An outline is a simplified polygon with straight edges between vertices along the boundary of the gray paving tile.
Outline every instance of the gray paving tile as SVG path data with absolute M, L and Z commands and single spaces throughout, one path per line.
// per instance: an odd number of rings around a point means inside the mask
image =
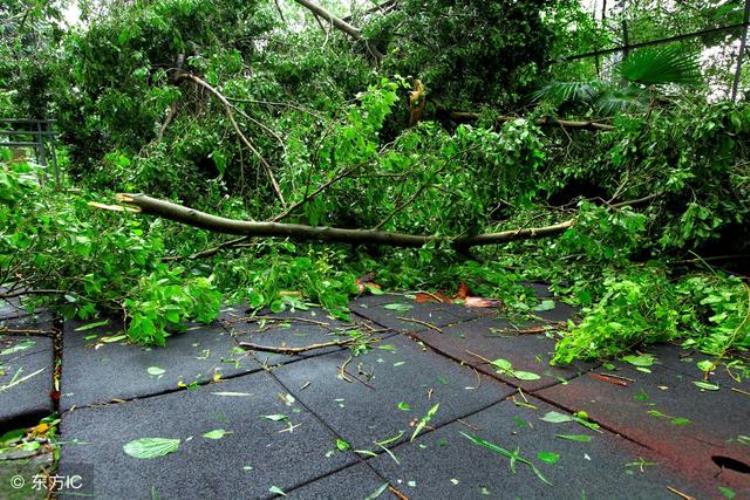
M 412 430 L 412 425 L 434 405 L 440 403 L 439 410 L 431 424 L 443 423 L 481 409 L 514 392 L 509 386 L 490 379 L 424 348 L 407 338 L 397 336 L 386 340 L 377 348 L 364 355 L 351 359 L 346 371 L 360 379 L 347 382 L 339 377 L 340 367 L 348 360 L 349 352 L 338 352 L 313 358 L 279 368 L 273 372 L 293 394 L 352 444 L 356 448 L 373 448 L 373 442 L 404 433 L 401 439 L 407 439 Z M 399 403 L 408 404 L 410 409 L 406 411 L 398 408 Z
M 465 320 L 466 308 L 455 304 L 418 303 L 401 295 L 382 295 L 378 296 L 364 296 L 351 303 L 349 307 L 352 311 L 381 325 L 403 332 L 408 332 L 422 330 L 428 327 L 419 322 L 426 322 L 439 327 Z M 397 303 L 410 307 L 408 310 L 400 311 L 386 309 L 384 306 Z
M 183 498 L 257 498 L 271 496 L 268 489 L 274 486 L 289 490 L 356 462 L 354 454 L 335 451 L 335 436 L 311 414 L 295 403 L 288 407 L 279 395 L 286 392 L 268 373 L 260 372 L 190 390 L 185 390 L 160 396 L 101 407 L 77 409 L 63 414 L 62 429 L 64 440 L 60 468 L 61 475 L 83 464 L 92 465 L 95 498 L 120 499 Z M 122 445 L 143 437 L 162 437 L 182 440 L 178 452 L 154 459 L 136 459 L 125 454 Z M 293 432 L 279 432 L 288 427 L 288 423 L 261 418 L 272 414 L 284 414 L 295 427 Z M 217 429 L 233 432 L 218 440 L 205 439 L 202 434 Z M 217 392 L 246 393 L 250 396 L 220 396 Z
M 441 333 L 430 330 L 425 330 L 412 334 L 437 350 L 476 368 L 487 374 L 528 391 L 532 391 L 568 380 L 596 366 L 596 364 L 577 362 L 567 367 L 553 367 L 548 364 L 554 352 L 555 340 L 542 334 L 514 334 L 514 327 L 506 320 L 483 318 L 443 328 Z M 485 360 L 493 361 L 500 358 L 511 362 L 513 369 L 533 372 L 541 377 L 537 380 L 521 380 L 505 373 L 500 373 Z
M 329 317 L 325 311 L 320 309 L 312 309 L 308 311 L 286 312 L 275 314 L 259 315 L 251 321 L 237 319 L 225 321 L 224 326 L 235 338 L 238 342 L 249 342 L 263 346 L 278 347 L 304 347 L 314 344 L 345 340 L 357 332 L 379 339 L 396 333 L 386 331 L 381 327 L 370 322 L 354 317 L 352 322 L 342 322 Z M 336 346 L 290 355 L 261 351 L 252 351 L 259 362 L 265 365 L 276 365 L 340 350 L 345 348 Z
M 116 335 L 122 331 L 121 325 L 115 323 L 95 330 L 76 332 L 77 322 L 68 322 L 64 330 L 61 408 L 67 410 L 74 406 L 84 406 L 96 403 L 105 403 L 115 399 L 128 399 L 147 396 L 178 389 L 178 384 L 202 383 L 211 380 L 217 372 L 226 377 L 262 369 L 259 364 L 246 352 L 239 350 L 229 334 L 220 326 L 196 326 L 186 332 L 169 337 L 165 348 L 156 347 L 150 348 L 124 343 L 102 343 L 88 337 L 95 335 L 100 337 Z M 165 370 L 161 376 L 150 375 L 148 370 L 151 366 Z
M 378 491 L 386 482 L 375 473 L 363 462 L 349 467 L 287 493 L 289 498 L 300 499 L 351 499 L 361 500 Z M 384 500 L 397 498 L 385 490 L 378 498 Z
M 16 427 L 36 424 L 38 420 L 52 413 L 53 407 L 51 398 L 54 354 L 52 339 L 45 337 L 35 337 L 0 335 L 0 432 Z
M 553 498 L 557 499 L 674 498 L 665 486 L 678 484 L 680 489 L 690 494 L 704 493 L 710 485 L 694 482 L 661 465 L 645 467 L 642 473 L 638 467 L 626 465 L 638 461 L 639 457 L 659 463 L 660 459 L 647 450 L 610 433 L 596 433 L 575 424 L 549 424 L 538 419 L 554 408 L 530 397 L 539 410 L 518 407 L 509 401 L 500 403 L 458 422 L 452 423 L 420 437 L 413 443 L 405 443 L 390 450 L 399 462 L 384 454 L 370 461 L 377 471 L 411 499 L 446 498 Z M 532 461 L 551 485 L 545 484 L 524 464 L 516 462 L 516 472 L 511 471 L 508 459 L 473 443 L 460 433 L 475 435 L 511 451 L 518 449 L 523 456 Z M 589 443 L 574 442 L 556 438 L 556 434 L 580 434 L 592 436 Z M 540 461 L 536 455 L 541 452 L 552 452 L 561 456 L 554 466 Z
M 651 366 L 649 374 L 638 371 L 615 361 L 618 371 L 614 372 L 618 379 L 607 379 L 613 372 L 602 370 L 574 379 L 568 384 L 551 387 L 538 392 L 539 396 L 572 410 L 585 410 L 591 418 L 627 437 L 653 449 L 687 472 L 699 476 L 713 476 L 720 473 L 736 487 L 750 489 L 750 474 L 739 474 L 732 478 L 731 470 L 724 474 L 714 461 L 712 457 L 728 457 L 741 463 L 750 470 L 750 446 L 738 443 L 738 435 L 747 435 L 750 412 L 750 399 L 742 393 L 731 391 L 732 384 L 723 385 L 719 391 L 702 391 L 692 383 L 695 379 L 674 370 L 658 365 Z M 745 392 L 750 392 L 750 380 L 735 385 Z

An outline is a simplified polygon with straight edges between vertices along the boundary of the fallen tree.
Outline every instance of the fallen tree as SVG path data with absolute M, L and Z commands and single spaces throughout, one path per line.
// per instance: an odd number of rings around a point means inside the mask
M 474 246 L 504 243 L 519 240 L 536 239 L 560 234 L 575 224 L 575 218 L 556 224 L 532 228 L 524 228 L 470 236 L 458 236 L 416 235 L 404 233 L 369 229 L 354 229 L 263 221 L 250 221 L 231 219 L 213 215 L 171 202 L 154 198 L 143 194 L 121 194 L 116 195 L 117 200 L 130 208 L 133 207 L 143 214 L 154 215 L 170 220 L 214 232 L 244 236 L 269 237 L 286 237 L 298 240 L 308 240 L 355 244 L 372 244 L 403 247 L 420 247 L 429 243 L 448 243 L 459 249 L 466 249 Z M 105 205 L 94 203 L 90 206 L 102 209 L 114 209 Z

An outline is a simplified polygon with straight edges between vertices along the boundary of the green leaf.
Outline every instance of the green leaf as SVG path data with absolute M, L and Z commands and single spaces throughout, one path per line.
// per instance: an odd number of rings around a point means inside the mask
M 533 311 L 540 312 L 554 310 L 556 306 L 554 300 L 551 300 L 547 299 L 542 301 L 536 306 L 533 309 Z
M 411 437 L 410 442 L 412 442 L 431 420 L 437 412 L 440 404 L 437 403 L 429 409 L 425 416 L 421 418 L 414 431 Z
M 283 496 L 287 496 L 287 495 L 282 489 L 277 486 L 272 486 L 269 488 L 269 492 L 278 495 Z
M 336 442 L 336 447 L 339 451 L 343 452 L 347 451 L 351 449 L 351 447 L 350 443 L 343 439 L 337 437 Z
M 391 483 L 385 482 L 377 489 L 372 493 L 366 497 L 365 496 L 365 500 L 374 500 L 378 498 L 387 490 Z
M 670 420 L 670 421 L 673 425 L 680 426 L 684 426 L 690 424 L 691 422 L 688 418 L 680 417 L 675 417 Z
M 540 420 L 551 423 L 556 423 L 554 424 L 561 423 L 571 422 L 574 420 L 572 416 L 568 415 L 555 411 L 550 411 L 540 418 Z
M 149 375 L 159 377 L 166 373 L 166 370 L 156 366 L 152 366 L 147 368 L 147 372 Z
M 556 434 L 556 437 L 566 440 L 584 443 L 588 443 L 592 441 L 592 437 L 587 435 L 573 434 Z
M 15 345 L 0 351 L 0 356 L 8 355 L 17 353 L 28 349 L 36 345 L 36 341 L 26 339 L 20 342 Z
M 273 414 L 269 415 L 266 415 L 262 416 L 262 418 L 273 421 L 282 421 L 287 419 L 289 418 L 285 415 L 281 414 Z
M 410 411 L 411 409 L 410 405 L 407 403 L 402 401 L 397 404 L 398 409 L 404 411 Z
M 233 433 L 231 431 L 227 431 L 223 429 L 217 429 L 204 433 L 202 436 L 207 439 L 217 440 L 223 438 L 225 435 Z
M 140 459 L 151 459 L 167 455 L 178 450 L 180 443 L 180 439 L 159 438 L 157 437 L 150 438 L 140 438 L 126 443 L 123 447 L 124 452 L 129 456 Z
M 541 461 L 545 463 L 553 465 L 557 463 L 560 459 L 560 455 L 556 453 L 547 451 L 542 451 L 537 453 L 537 458 Z
M 670 83 L 679 84 L 696 84 L 702 81 L 698 53 L 689 50 L 681 44 L 673 44 L 659 47 L 648 47 L 637 49 L 631 53 L 619 66 L 618 71 L 623 78 L 629 81 L 646 85 L 666 84 Z
M 650 367 L 654 364 L 655 360 L 654 356 L 650 354 L 645 354 L 641 355 L 628 355 L 621 358 L 632 365 L 637 367 L 646 368 Z
M 409 304 L 399 303 L 390 303 L 383 306 L 385 309 L 400 312 L 405 312 L 410 310 L 414 307 L 413 306 Z
M 715 384 L 702 381 L 693 381 L 693 384 L 697 387 L 703 390 L 712 391 L 718 391 L 720 388 L 718 384 Z
M 718 488 L 721 493 L 724 497 L 725 498 L 729 500 L 732 500 L 736 498 L 736 492 L 732 489 L 728 487 L 722 486 L 718 486 Z
M 463 432 L 459 433 L 476 445 L 482 447 L 491 451 L 510 460 L 510 467 L 512 472 L 516 473 L 515 465 L 517 461 L 530 467 L 536 476 L 543 482 L 551 486 L 551 484 L 541 473 L 531 461 L 520 455 L 520 450 L 511 451 L 484 439 L 476 435 L 470 435 Z
M 119 335 L 115 336 L 101 337 L 99 340 L 104 343 L 115 343 L 126 339 L 128 335 Z
M 505 372 L 512 370 L 512 364 L 511 362 L 507 360 L 502 358 L 498 358 L 491 362 L 491 365 L 498 369 L 499 370 Z
M 519 370 L 513 370 L 513 376 L 518 379 L 528 381 L 539 380 L 541 377 L 537 374 L 532 372 Z
M 648 395 L 644 390 L 645 389 L 641 388 L 638 393 L 633 396 L 633 400 L 644 402 L 649 400 L 650 399 Z
M 85 331 L 100 327 L 109 324 L 109 320 L 107 319 L 102 321 L 90 323 L 79 327 L 73 330 L 78 332 Z

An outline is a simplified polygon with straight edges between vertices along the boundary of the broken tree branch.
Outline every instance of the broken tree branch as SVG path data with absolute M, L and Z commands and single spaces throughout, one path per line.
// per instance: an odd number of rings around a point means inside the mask
M 203 87 L 215 96 L 224 106 L 227 115 L 236 133 L 244 145 L 258 158 L 270 180 L 275 193 L 282 205 L 286 208 L 286 203 L 278 183 L 273 174 L 272 168 L 249 139 L 243 134 L 234 116 L 233 107 L 231 103 L 215 88 L 200 78 L 190 73 L 180 70 L 175 75 L 175 80 L 188 80 L 198 85 Z
M 569 128 L 585 129 L 599 131 L 610 131 L 615 129 L 613 125 L 598 122 L 590 121 L 566 120 L 547 117 L 536 120 L 537 125 L 556 125 Z M 455 111 L 450 114 L 451 119 L 458 121 L 473 121 L 479 119 L 481 115 L 480 113 Z M 508 116 L 500 116 L 496 117 L 498 123 L 503 123 L 515 120 L 520 117 Z
M 277 222 L 289 216 L 293 211 L 312 199 L 332 185 L 351 174 L 358 166 L 345 169 L 341 172 L 298 201 L 289 206 L 282 212 L 272 218 L 271 222 Z M 250 240 L 253 236 L 242 236 L 242 237 L 231 239 L 208 249 L 191 254 L 188 258 L 192 260 L 203 258 L 210 257 L 225 249 L 236 248 Z M 182 260 L 183 256 L 169 256 L 162 259 L 164 262 Z
M 317 4 L 306 0 L 294 0 L 299 4 L 311 11 L 315 15 L 326 19 L 334 27 L 350 36 L 354 39 L 358 41 L 362 40 L 362 36 L 360 30 L 342 19 L 335 16 L 329 11 Z
M 144 214 L 156 215 L 174 221 L 215 232 L 246 236 L 287 237 L 299 240 L 312 240 L 356 244 L 377 244 L 404 247 L 420 247 L 431 242 L 447 242 L 461 248 L 467 248 L 473 246 L 503 243 L 517 240 L 541 238 L 562 233 L 575 224 L 575 218 L 557 224 L 535 228 L 526 228 L 472 236 L 465 236 L 452 238 L 432 235 L 415 235 L 403 233 L 364 229 L 353 229 L 272 222 L 263 222 L 236 220 L 213 215 L 167 201 L 157 199 L 141 194 L 119 194 L 115 196 L 118 201 L 138 208 Z
M 360 30 L 342 19 L 334 15 L 328 10 L 317 4 L 308 0 L 294 0 L 299 4 L 311 11 L 316 17 L 325 19 L 335 28 L 350 36 L 354 40 L 365 44 L 368 50 L 376 59 L 380 59 L 384 56 L 373 47 L 371 47 L 367 41 L 362 35 Z

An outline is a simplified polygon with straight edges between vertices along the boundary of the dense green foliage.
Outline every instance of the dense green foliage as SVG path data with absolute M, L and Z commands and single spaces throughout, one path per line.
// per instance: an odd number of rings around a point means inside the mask
M 86 25 L 47 39 L 47 61 L 56 77 L 44 84 L 63 134 L 67 178 L 61 189 L 38 183 L 35 167 L 3 158 L 0 174 L 0 283 L 64 292 L 34 295 L 32 301 L 56 305 L 65 316 L 125 315 L 132 340 L 159 344 L 188 321 L 212 321 L 223 299 L 278 311 L 318 304 L 343 319 L 360 276 L 367 275 L 386 289 L 454 290 L 463 281 L 474 295 L 501 298 L 510 314 L 532 313 L 537 301 L 525 281 L 547 280 L 564 300 L 582 309 L 561 337 L 554 361 L 617 356 L 653 342 L 678 341 L 722 359 L 742 357 L 750 346 L 750 304 L 745 265 L 714 267 L 706 259 L 750 252 L 750 105 L 707 98 L 706 85 L 700 85 L 696 43 L 686 52 L 673 47 L 636 51 L 607 78 L 591 71 L 593 64 L 549 66 L 568 46 L 586 50 L 613 38 L 573 2 L 486 2 L 404 1 L 386 14 L 355 15 L 367 44 L 318 27 L 315 22 L 287 25 L 272 2 L 161 0 L 102 10 L 90 16 Z M 227 241 L 223 236 L 131 213 L 96 210 L 89 202 L 111 203 L 114 192 L 144 192 L 228 217 L 451 236 L 539 226 L 575 218 L 576 224 L 558 237 L 472 249 L 472 255 L 434 243 L 415 250 L 255 239 L 204 255 L 193 255 Z M 539 126 L 536 119 L 549 115 L 611 119 L 612 130 L 592 131 Z M 47 103 L 22 89 L 40 88 L 2 77 L 3 85 L 20 89 L 0 103 L 4 114 L 23 113 L 28 102 Z M 410 128 L 408 95 L 417 78 L 425 83 L 427 106 L 423 119 Z M 447 111 L 481 109 L 478 122 L 455 124 Z M 27 74 L 5 59 L 8 74 Z M 496 120 L 523 108 L 523 118 Z M 181 78 L 177 68 L 201 80 Z M 295 10 L 293 19 L 305 19 L 305 11 Z M 736 261 L 718 258 L 717 266 Z

